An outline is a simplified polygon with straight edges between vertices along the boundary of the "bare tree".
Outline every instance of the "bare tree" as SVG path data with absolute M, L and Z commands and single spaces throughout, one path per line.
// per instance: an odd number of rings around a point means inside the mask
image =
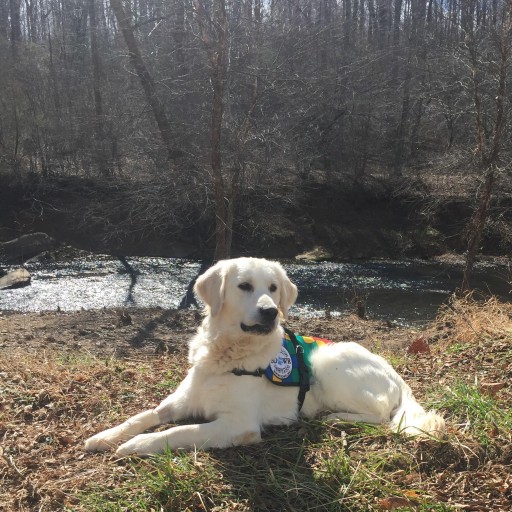
M 132 28 L 130 24 L 131 17 L 125 11 L 122 4 L 122 0 L 111 0 L 111 5 L 129 51 L 129 57 L 141 83 L 159 129 L 161 137 L 169 158 L 173 159 L 182 154 L 174 146 L 170 125 L 165 112 L 164 106 L 157 92 L 155 83 L 143 59 L 140 51 Z
M 105 144 L 105 125 L 103 104 L 101 88 L 102 64 L 98 46 L 98 39 L 97 34 L 98 28 L 96 12 L 96 0 L 88 0 L 90 36 L 90 40 L 93 78 L 93 90 L 95 110 L 94 124 L 95 130 L 96 156 L 98 166 L 100 174 L 107 175 L 111 173 L 111 171 L 108 160 L 108 156 Z
M 478 194 L 476 208 L 468 228 L 468 240 L 464 273 L 461 288 L 463 293 L 470 289 L 470 282 L 473 268 L 480 245 L 483 231 L 488 215 L 491 198 L 494 186 L 502 148 L 502 141 L 508 117 L 506 107 L 507 70 L 510 58 L 511 33 L 512 23 L 512 1 L 508 0 L 504 3 L 501 18 L 501 26 L 491 28 L 491 39 L 497 55 L 496 62 L 497 87 L 495 99 L 495 114 L 492 127 L 488 130 L 484 123 L 484 116 L 489 113 L 483 113 L 482 94 L 480 76 L 482 72 L 479 51 L 479 39 L 473 23 L 472 13 L 468 13 L 467 20 L 466 41 L 471 63 L 476 132 L 476 147 L 475 151 L 483 176 L 483 183 Z
M 211 148 L 210 161 L 214 184 L 215 210 L 215 233 L 216 243 L 214 256 L 215 260 L 230 258 L 231 248 L 233 215 L 231 211 L 234 207 L 232 194 L 228 198 L 228 190 L 223 172 L 222 159 L 222 124 L 224 112 L 224 98 L 227 73 L 227 22 L 225 0 L 213 0 L 213 16 L 209 18 L 200 0 L 194 0 L 194 6 L 202 40 L 207 52 L 210 66 L 210 77 L 213 94 L 211 116 Z M 237 186 L 236 181 L 231 181 L 232 189 Z

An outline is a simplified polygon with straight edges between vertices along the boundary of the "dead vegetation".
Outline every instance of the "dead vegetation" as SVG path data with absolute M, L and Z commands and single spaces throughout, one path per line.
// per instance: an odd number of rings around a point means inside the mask
M 292 328 L 340 340 L 355 339 L 385 354 L 404 376 L 421 399 L 445 413 L 450 428 L 445 442 L 411 440 L 389 433 L 385 429 L 361 425 L 327 425 L 320 420 L 302 422 L 289 428 L 269 429 L 260 445 L 198 453 L 179 452 L 149 459 L 117 459 L 111 454 L 86 454 L 82 449 L 85 437 L 159 401 L 173 389 L 186 372 L 185 350 L 180 341 L 189 337 L 197 320 L 195 314 L 157 311 L 133 311 L 131 323 L 120 322 L 117 311 L 0 317 L 0 396 L 0 511 L 114 510 L 119 511 L 173 510 L 262 511 L 293 510 L 458 510 L 503 511 L 512 509 L 512 422 L 510 381 L 512 376 L 512 304 L 504 304 L 493 298 L 480 302 L 469 296 L 443 307 L 436 322 L 425 330 L 397 329 L 353 317 L 291 321 Z M 406 347 L 421 338 L 429 350 L 407 353 Z
M 471 293 L 461 298 L 455 298 L 441 308 L 437 318 L 436 329 L 445 331 L 445 338 L 449 338 L 451 344 L 456 343 L 477 345 L 488 340 L 510 340 L 512 333 L 512 303 L 501 302 L 494 296 L 480 300 Z

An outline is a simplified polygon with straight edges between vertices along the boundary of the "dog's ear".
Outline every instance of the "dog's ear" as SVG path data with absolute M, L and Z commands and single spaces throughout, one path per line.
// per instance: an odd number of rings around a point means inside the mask
M 208 306 L 211 317 L 217 315 L 220 311 L 224 302 L 225 292 L 225 265 L 223 261 L 220 261 L 209 269 L 198 278 L 194 286 L 194 293 Z
M 281 277 L 280 296 L 279 307 L 284 318 L 284 319 L 288 319 L 288 311 L 290 307 L 294 304 L 296 300 L 298 295 L 298 291 L 296 286 L 291 281 L 288 277 L 284 269 L 279 265 L 280 273 Z

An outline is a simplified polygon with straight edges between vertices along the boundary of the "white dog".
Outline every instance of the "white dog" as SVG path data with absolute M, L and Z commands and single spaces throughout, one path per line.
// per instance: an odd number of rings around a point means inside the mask
M 299 399 L 303 399 L 307 384 L 300 398 L 297 387 L 275 385 L 262 373 L 280 352 L 284 336 L 279 317 L 286 318 L 288 310 L 297 298 L 297 287 L 289 280 L 280 263 L 254 258 L 239 258 L 219 262 L 197 280 L 195 292 L 206 305 L 206 317 L 189 347 L 190 371 L 178 388 L 157 407 L 134 416 L 123 423 L 93 436 L 86 441 L 86 449 L 91 451 L 108 449 L 121 442 L 117 455 L 150 454 L 178 448 L 219 448 L 260 442 L 263 425 L 290 425 L 299 415 Z M 309 418 L 323 411 L 333 412 L 326 418 L 350 422 L 387 423 L 395 430 L 411 435 L 426 435 L 441 436 L 445 428 L 444 419 L 433 412 L 426 412 L 414 399 L 411 389 L 385 360 L 353 342 L 341 342 L 319 347 L 311 355 L 311 389 L 306 394 L 300 413 Z M 200 418 L 208 422 L 176 426 L 163 431 L 143 434 L 144 430 L 187 418 Z

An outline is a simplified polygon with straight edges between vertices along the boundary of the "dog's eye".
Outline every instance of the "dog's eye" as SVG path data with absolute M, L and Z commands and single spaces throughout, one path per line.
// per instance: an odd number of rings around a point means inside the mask
M 276 291 L 277 289 L 277 285 L 273 284 L 272 283 L 269 287 L 269 291 L 272 293 Z
M 253 287 L 250 283 L 246 282 L 242 282 L 244 283 L 240 283 L 238 286 L 241 290 L 251 292 L 249 291 L 253 291 Z

